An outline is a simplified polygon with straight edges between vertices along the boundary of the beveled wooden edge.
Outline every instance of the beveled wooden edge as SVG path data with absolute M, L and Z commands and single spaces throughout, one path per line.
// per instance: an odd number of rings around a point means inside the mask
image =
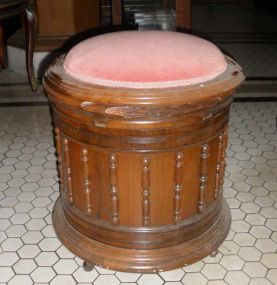
M 245 79 L 241 67 L 233 60 L 226 56 L 227 66 L 226 71 L 212 80 L 192 85 L 172 88 L 138 89 L 111 87 L 90 84 L 73 78 L 64 71 L 63 64 L 65 56 L 64 54 L 53 62 L 46 71 L 43 81 L 44 87 L 48 95 L 58 96 L 62 98 L 65 97 L 68 99 L 73 98 L 80 101 L 82 105 L 105 104 L 146 105 L 154 106 L 169 105 L 197 102 L 204 99 L 217 98 L 219 102 L 223 99 L 219 97 L 229 96 L 240 84 Z
M 145 250 L 129 249 L 110 246 L 93 240 L 76 231 L 68 222 L 64 216 L 60 199 L 58 199 L 54 207 L 52 216 L 54 229 L 58 237 L 68 249 L 81 258 L 90 263 L 102 267 L 119 271 L 148 273 L 169 270 L 189 265 L 207 256 L 217 250 L 228 234 L 231 223 L 231 215 L 227 203 L 223 200 L 223 205 L 216 221 L 208 230 L 201 235 L 191 240 L 184 243 L 169 247 L 157 249 Z

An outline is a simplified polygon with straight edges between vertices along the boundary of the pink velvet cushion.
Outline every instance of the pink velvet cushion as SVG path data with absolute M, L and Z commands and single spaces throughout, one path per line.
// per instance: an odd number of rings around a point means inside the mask
M 191 35 L 176 32 L 154 31 L 128 31 L 107 34 L 91 38 L 82 42 L 74 47 L 68 54 L 65 59 L 64 66 L 66 72 L 73 77 L 82 81 L 108 86 L 135 88 L 157 88 L 181 86 L 204 82 L 214 78 L 225 71 L 227 66 L 224 56 L 216 46 L 207 41 Z

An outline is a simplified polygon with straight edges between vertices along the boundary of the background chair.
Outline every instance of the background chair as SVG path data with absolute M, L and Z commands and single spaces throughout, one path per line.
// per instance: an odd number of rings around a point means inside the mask
M 18 15 L 22 15 L 24 22 L 26 38 L 26 64 L 28 77 L 31 87 L 33 91 L 37 89 L 37 81 L 34 73 L 33 62 L 34 41 L 36 32 L 36 17 L 31 8 L 30 1 L 28 0 L 0 0 L 0 64 L 3 69 L 7 66 L 6 61 L 6 57 L 5 46 L 3 36 L 3 30 L 2 21 L 7 19 Z

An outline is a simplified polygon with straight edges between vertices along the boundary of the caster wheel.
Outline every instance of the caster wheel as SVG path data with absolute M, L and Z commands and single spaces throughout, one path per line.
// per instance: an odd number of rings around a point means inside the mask
M 218 250 L 213 251 L 210 255 L 210 257 L 216 257 L 218 253 Z
M 93 270 L 95 266 L 94 264 L 87 263 L 85 260 L 83 263 L 83 269 L 87 272 L 89 272 Z

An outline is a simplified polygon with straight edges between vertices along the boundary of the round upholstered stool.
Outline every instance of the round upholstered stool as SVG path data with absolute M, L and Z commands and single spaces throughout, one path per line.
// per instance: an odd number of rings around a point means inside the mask
M 234 61 L 224 55 L 212 44 L 200 38 L 175 32 L 133 31 L 108 34 L 89 39 L 74 47 L 68 54 L 57 59 L 49 68 L 44 78 L 44 86 L 53 109 L 61 195 L 53 211 L 53 224 L 58 236 L 65 246 L 87 263 L 87 269 L 94 264 L 116 270 L 134 272 L 153 272 L 172 269 L 190 264 L 216 251 L 228 233 L 230 225 L 230 211 L 222 196 L 227 138 L 227 125 L 232 94 L 244 78 L 240 68 Z

